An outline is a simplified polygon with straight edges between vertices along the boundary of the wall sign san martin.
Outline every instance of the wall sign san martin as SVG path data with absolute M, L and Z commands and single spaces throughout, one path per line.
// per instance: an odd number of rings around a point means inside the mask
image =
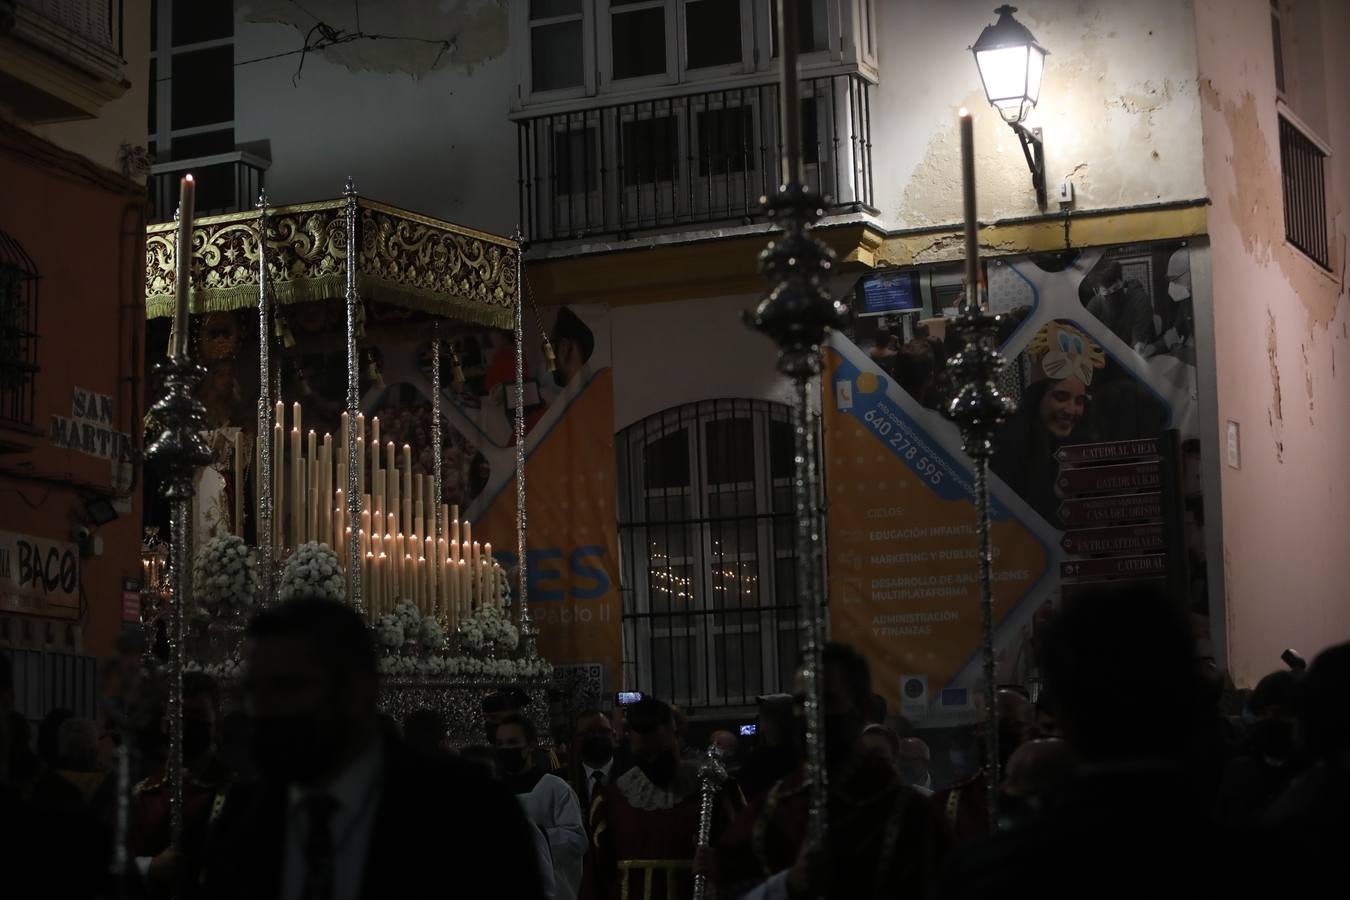
M 79 610 L 80 575 L 78 549 L 74 544 L 21 534 L 0 531 L 0 609 L 64 618 L 77 618 Z
M 52 415 L 51 420 L 50 438 L 57 446 L 99 458 L 120 462 L 133 460 L 134 448 L 130 434 L 116 431 L 113 425 L 113 402 L 111 397 L 76 387 L 74 391 L 70 416 Z

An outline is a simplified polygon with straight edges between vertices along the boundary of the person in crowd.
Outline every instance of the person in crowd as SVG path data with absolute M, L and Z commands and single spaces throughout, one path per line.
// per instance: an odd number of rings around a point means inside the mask
M 507 786 L 518 796 L 531 822 L 542 829 L 548 839 L 557 897 L 561 900 L 576 900 L 582 879 L 583 859 L 589 842 L 578 798 L 567 782 L 533 763 L 537 740 L 536 728 L 529 719 L 519 715 L 509 715 L 497 724 L 494 746 L 497 754 L 497 768 Z
M 10 783 L 21 796 L 28 794 L 43 769 L 43 763 L 32 747 L 31 727 L 28 721 L 21 713 L 10 711 L 7 715 L 7 724 L 9 745 L 7 762 L 8 766 L 8 776 Z M 4 733 L 3 726 L 0 726 L 0 736 Z M 5 761 L 0 761 L 0 767 L 4 767 Z M 0 741 L 0 749 L 4 748 L 4 743 Z
M 820 897 L 825 898 L 865 898 L 933 897 L 950 841 L 945 826 L 929 800 L 901 784 L 897 768 L 887 760 L 864 749 L 863 738 L 871 691 L 870 671 L 864 658 L 848 645 L 829 643 L 824 649 L 823 693 L 826 763 L 829 776 L 829 826 L 824 847 L 814 850 L 805 844 L 810 784 L 802 768 L 776 784 L 767 796 L 749 806 L 721 838 L 715 854 L 700 853 L 699 867 L 717 881 L 721 894 L 736 897 L 750 885 L 750 898 Z M 799 673 L 797 699 L 799 710 L 804 702 Z
M 941 400 L 938 388 L 938 367 L 932 342 L 926 338 L 917 337 L 902 346 L 892 359 L 893 369 L 898 384 L 920 405 L 929 409 L 936 409 Z
M 755 746 L 736 778 L 749 803 L 761 798 L 780 780 L 795 771 L 801 759 L 801 747 L 797 737 L 792 694 L 773 694 L 757 697 L 758 710 Z
M 1244 718 L 1250 717 L 1249 731 L 1243 745 L 1225 767 L 1219 792 L 1216 814 L 1220 821 L 1238 824 L 1255 824 L 1260 822 L 1269 808 L 1302 770 L 1303 766 L 1295 745 L 1295 734 L 1298 712 L 1299 676 L 1286 670 L 1271 673 L 1262 678 L 1250 696 Z
M 967 761 L 975 767 L 962 777 L 959 771 L 952 786 L 934 794 L 934 801 L 943 812 L 958 844 L 964 845 L 978 842 L 989 836 L 989 812 L 988 781 L 984 770 L 985 744 L 982 738 L 983 721 L 973 733 L 975 737 Z M 1009 760 L 1021 742 L 1025 730 L 1033 714 L 1033 707 L 1021 692 L 1001 688 L 996 695 L 999 758 L 1001 769 L 1005 771 Z
M 552 345 L 555 353 L 556 367 L 553 373 L 554 383 L 563 389 L 579 376 L 587 373 L 587 365 L 594 351 L 595 343 L 594 332 L 569 307 L 559 307 L 553 330 Z
M 716 729 L 710 735 L 710 746 L 716 746 L 721 756 L 722 760 L 728 771 L 733 773 L 740 768 L 740 747 L 739 736 L 733 731 L 725 729 Z
M 543 900 L 557 900 L 557 893 L 552 856 L 547 835 L 543 828 L 532 822 L 529 832 L 532 837 L 541 880 L 541 888 Z M 458 754 L 462 760 L 482 767 L 488 777 L 494 780 L 499 780 L 503 777 L 499 768 L 496 748 L 485 745 L 470 745 L 459 749 Z M 522 803 L 524 810 L 524 798 L 518 796 Z
M 250 650 L 244 684 L 255 725 L 254 753 L 261 781 L 227 800 L 218 822 L 201 882 L 203 897 L 350 900 L 355 898 L 540 897 L 540 882 L 528 824 L 519 803 L 472 765 L 455 759 L 423 757 L 380 730 L 376 706 L 379 689 L 375 648 L 365 621 L 350 605 L 304 596 L 266 609 L 251 620 L 246 635 Z
M 598 883 L 594 845 L 590 842 L 596 823 L 595 817 L 605 788 L 628 769 L 617 757 L 618 742 L 613 726 L 608 716 L 599 709 L 582 710 L 574 719 L 571 756 L 575 761 L 572 786 L 582 804 L 588 842 L 587 852 L 584 858 L 582 880 L 578 895 L 585 900 L 594 900 L 607 895 L 603 884 Z
M 220 714 L 220 691 L 214 679 L 201 673 L 184 673 L 183 678 L 182 709 L 183 799 L 183 837 L 179 849 L 170 847 L 170 792 L 163 766 L 136 785 L 130 800 L 130 855 L 135 859 L 138 873 L 148 884 L 153 894 L 166 896 L 195 882 L 203 861 L 209 832 L 224 804 L 235 775 L 217 754 L 217 724 Z
M 1152 309 L 1148 293 L 1138 281 L 1125 278 L 1119 260 L 1107 259 L 1097 265 L 1089 275 L 1095 284 L 1094 296 L 1086 304 L 1087 311 L 1099 320 L 1127 345 L 1141 353 L 1149 349 L 1155 339 Z
M 897 750 L 899 771 L 902 783 L 925 796 L 932 796 L 932 781 L 930 769 L 931 753 L 929 746 L 924 740 L 916 737 L 899 738 Z
M 597 883 L 603 885 L 608 897 L 641 896 L 657 900 L 688 896 L 692 882 L 689 869 L 696 850 L 700 808 L 699 762 L 681 759 L 672 707 L 655 697 L 646 696 L 626 709 L 634 766 L 607 786 L 593 817 Z M 725 815 L 718 815 L 719 826 Z
M 971 848 L 954 861 L 944 895 L 955 900 L 993 896 L 1080 897 L 1088 884 L 1111 896 L 1263 896 L 1257 885 L 1259 856 L 1237 857 L 1248 841 L 1213 822 L 1210 809 L 1189 786 L 1197 759 L 1202 759 L 1210 725 L 1190 625 L 1184 610 L 1173 598 L 1145 583 L 1095 588 L 1065 599 L 1050 627 L 1045 648 L 1046 697 L 1057 716 L 1066 743 L 1079 763 L 1075 779 L 1064 790 L 1063 801 L 1035 822 L 999 835 L 986 845 Z
M 1076 760 L 1064 740 L 1052 738 L 1025 740 L 1010 757 L 1001 788 L 1001 799 L 999 807 L 1000 831 L 1023 825 L 1057 808 L 1063 802 L 1075 774 Z
M 893 730 L 882 724 L 874 723 L 866 726 L 863 731 L 861 740 L 864 751 L 878 756 L 886 760 L 893 765 L 898 765 L 900 746 L 900 740 Z
M 431 756 L 449 754 L 451 750 L 447 724 L 444 716 L 439 711 L 424 708 L 415 710 L 405 717 L 403 725 L 403 737 L 409 747 L 417 752 Z
M 886 724 L 889 710 L 887 700 L 881 694 L 873 692 L 870 697 L 868 705 L 867 720 L 867 724 Z
M 27 799 L 31 812 L 50 836 L 60 835 L 62 854 L 71 863 L 71 872 L 64 873 L 71 887 L 81 895 L 98 890 L 104 880 L 113 838 L 112 827 L 117 785 L 97 763 L 97 728 L 91 719 L 62 714 L 57 730 L 57 742 L 52 764 L 43 768 L 34 781 Z
M 257 781 L 257 773 L 252 757 L 253 725 L 251 716 L 243 710 L 232 710 L 222 716 L 217 734 L 217 745 L 216 756 L 234 775 L 234 781 L 249 783 Z
M 1298 717 L 1304 749 L 1311 766 L 1272 804 L 1266 820 L 1282 828 L 1300 844 L 1310 859 L 1321 849 L 1334 852 L 1328 859 L 1339 859 L 1336 842 L 1345 840 L 1347 829 L 1345 813 L 1350 807 L 1350 643 L 1342 643 L 1321 652 L 1307 670 L 1300 692 Z
M 481 703 L 484 725 L 484 731 L 488 745 L 495 745 L 495 728 L 497 723 L 509 716 L 524 715 L 524 710 L 532 703 L 532 698 L 519 686 L 512 685 L 495 691 L 487 695 Z M 545 767 L 547 771 L 556 772 L 560 770 L 561 764 L 556 754 L 551 749 L 539 748 L 535 750 L 534 765 Z

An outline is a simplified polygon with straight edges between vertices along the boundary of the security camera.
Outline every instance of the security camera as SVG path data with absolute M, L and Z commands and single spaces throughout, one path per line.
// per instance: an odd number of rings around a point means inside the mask
M 72 536 L 75 541 L 81 544 L 86 543 L 93 535 L 92 529 L 84 525 L 77 525 L 73 531 Z

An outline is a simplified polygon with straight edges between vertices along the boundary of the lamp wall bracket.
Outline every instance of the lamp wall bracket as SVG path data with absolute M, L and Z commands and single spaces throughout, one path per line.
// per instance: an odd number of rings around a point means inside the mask
M 1032 177 L 1032 181 L 1036 194 L 1038 206 L 1042 210 L 1046 209 L 1048 203 L 1045 172 L 1044 148 L 1042 131 L 1039 127 L 1030 129 L 1014 121 L 1010 126 L 1018 136 Z

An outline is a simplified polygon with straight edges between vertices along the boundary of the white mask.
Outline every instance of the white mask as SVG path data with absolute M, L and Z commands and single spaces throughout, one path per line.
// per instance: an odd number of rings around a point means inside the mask
M 1169 282 L 1168 289 L 1168 295 L 1176 302 L 1180 302 L 1190 297 L 1191 295 L 1189 287 L 1177 281 Z

